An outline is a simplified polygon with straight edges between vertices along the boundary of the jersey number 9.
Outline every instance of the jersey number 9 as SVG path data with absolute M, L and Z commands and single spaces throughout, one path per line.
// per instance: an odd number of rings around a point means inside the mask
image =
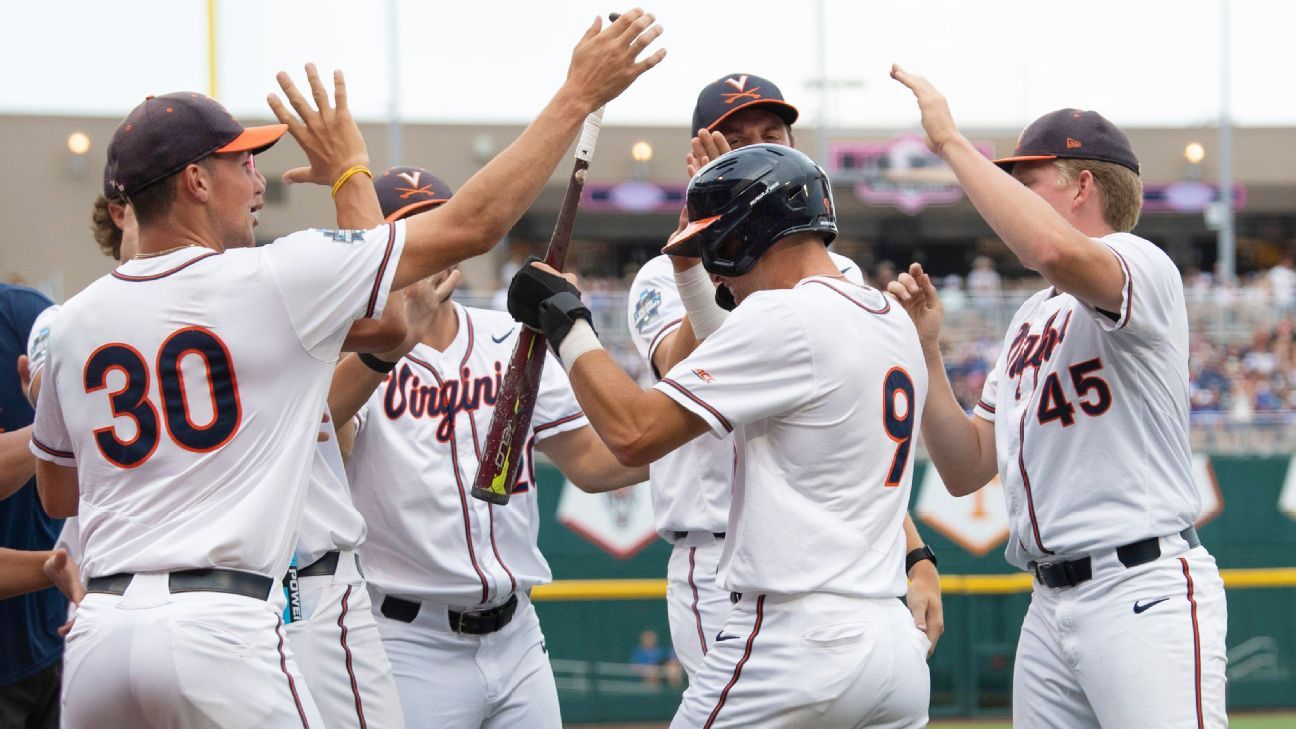
M 175 331 L 160 347 L 156 368 L 163 407 L 163 420 L 169 437 L 180 447 L 193 452 L 210 452 L 224 445 L 236 432 L 241 422 L 241 407 L 233 365 L 228 350 L 216 335 L 204 328 L 192 327 Z M 108 395 L 113 418 L 126 417 L 134 421 L 136 434 L 129 440 L 122 440 L 115 425 L 97 429 L 94 433 L 99 450 L 108 461 L 122 468 L 134 468 L 146 462 L 156 450 L 160 437 L 158 410 L 149 399 L 150 373 L 147 361 L 139 351 L 127 344 L 113 343 L 98 348 L 89 358 L 84 369 L 84 387 L 88 394 L 107 388 L 107 373 L 116 369 L 125 375 L 124 386 Z M 204 363 L 212 416 L 207 423 L 195 423 L 190 411 L 190 403 L 181 369 L 181 360 L 190 355 L 200 357 Z
M 883 390 L 883 418 L 885 430 L 889 438 L 897 444 L 885 483 L 886 488 L 900 486 L 901 478 L 908 463 L 912 442 L 914 423 L 914 386 L 911 378 L 905 370 L 897 366 L 888 371 L 884 379 Z

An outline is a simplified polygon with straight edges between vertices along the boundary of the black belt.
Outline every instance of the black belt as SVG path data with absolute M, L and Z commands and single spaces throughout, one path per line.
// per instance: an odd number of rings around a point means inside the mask
M 340 551 L 330 551 L 319 559 L 304 567 L 298 568 L 296 572 L 297 577 L 333 576 L 336 572 L 339 563 Z M 283 579 L 284 586 L 288 586 L 289 576 L 285 575 Z
M 1052 588 L 1069 587 L 1075 586 L 1092 578 L 1092 565 L 1090 557 L 1084 557 L 1076 560 L 1050 563 L 1031 563 L 1031 568 L 1036 578 L 1040 583 Z M 1128 569 L 1153 561 L 1161 556 L 1159 538 L 1152 537 L 1116 548 L 1117 559 Z M 1178 534 L 1187 541 L 1190 548 L 1199 547 L 1201 543 L 1194 526 L 1190 526 Z
M 691 532 L 689 531 L 674 531 L 673 534 L 676 541 L 680 541 L 686 539 Z M 726 535 L 726 532 L 712 532 L 712 536 L 717 539 L 725 539 Z
M 518 602 L 517 595 L 511 595 L 506 602 L 493 608 L 460 612 L 453 610 L 448 610 L 449 626 L 452 631 L 464 634 L 479 635 L 493 633 L 505 627 L 514 616 Z M 386 595 L 381 606 L 381 612 L 386 618 L 412 624 L 420 611 L 422 603 Z
M 171 572 L 168 576 L 168 588 L 171 593 L 198 592 L 214 592 L 232 594 L 263 600 L 267 599 L 275 581 L 269 577 L 252 573 L 218 568 L 207 568 Z M 86 592 L 123 595 L 135 575 L 130 573 L 121 573 L 105 576 L 88 578 Z

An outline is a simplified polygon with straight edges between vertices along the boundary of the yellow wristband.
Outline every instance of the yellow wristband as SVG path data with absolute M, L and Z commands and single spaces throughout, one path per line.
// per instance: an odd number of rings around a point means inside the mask
M 370 169 L 363 165 L 358 165 L 352 167 L 342 174 L 332 186 L 331 194 L 335 198 L 341 187 L 353 176 L 357 174 L 364 174 L 373 179 L 373 175 Z

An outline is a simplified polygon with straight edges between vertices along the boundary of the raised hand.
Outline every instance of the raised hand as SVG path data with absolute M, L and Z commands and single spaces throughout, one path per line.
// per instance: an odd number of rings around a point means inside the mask
M 393 300 L 388 301 L 388 309 L 399 306 L 406 330 L 406 336 L 401 345 L 390 351 L 375 354 L 379 359 L 390 362 L 398 361 L 411 351 L 424 338 L 435 321 L 440 310 L 451 305 L 450 300 L 452 293 L 462 280 L 462 274 L 457 267 L 422 280 L 393 295 Z
M 565 86 L 588 111 L 592 112 L 620 94 L 643 73 L 658 64 L 666 55 L 665 49 L 658 49 L 640 61 L 636 59 L 662 32 L 662 28 L 654 23 L 655 17 L 638 8 L 626 12 L 603 29 L 602 19 L 596 17 L 574 49 Z
M 924 350 L 939 346 L 939 337 L 943 314 L 943 309 L 936 289 L 929 275 L 924 272 L 920 264 L 912 263 L 908 271 L 900 274 L 897 279 L 889 284 L 887 290 L 908 312 L 916 327 Z
M 295 114 L 290 111 L 276 93 L 268 95 L 267 102 L 280 123 L 287 124 L 289 133 L 297 140 L 307 157 L 310 166 L 293 168 L 284 173 L 283 180 L 287 184 L 305 182 L 330 186 L 345 172 L 354 166 L 370 164 L 366 146 L 359 129 L 349 112 L 345 81 L 341 70 L 333 71 L 334 88 L 332 104 L 313 64 L 306 64 L 305 69 L 314 105 L 304 97 L 286 72 L 278 72 L 276 78 Z
M 691 179 L 703 167 L 720 156 L 729 152 L 731 148 L 726 138 L 719 132 L 700 129 L 691 142 L 691 151 L 686 157 L 686 169 Z
M 927 146 L 934 154 L 941 155 L 945 144 L 959 136 L 959 132 L 953 119 L 945 97 L 924 77 L 911 74 L 894 63 L 889 75 L 910 90 L 915 96 L 922 116 L 921 121 L 926 137 Z

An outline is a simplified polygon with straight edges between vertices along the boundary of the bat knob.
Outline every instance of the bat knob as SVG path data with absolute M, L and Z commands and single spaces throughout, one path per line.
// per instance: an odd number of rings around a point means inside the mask
M 505 505 L 509 503 L 510 494 L 506 493 L 502 493 L 487 489 L 472 487 L 471 494 L 474 498 L 494 504 L 499 505 Z
M 609 21 L 614 22 L 619 18 L 621 14 L 617 12 L 612 12 L 608 14 Z

